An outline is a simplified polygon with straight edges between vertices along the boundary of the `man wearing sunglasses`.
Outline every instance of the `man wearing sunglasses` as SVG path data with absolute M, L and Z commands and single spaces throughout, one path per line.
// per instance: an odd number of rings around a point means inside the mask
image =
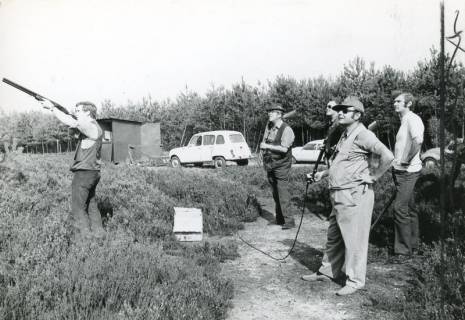
M 78 144 L 75 152 L 74 161 L 70 169 L 73 173 L 72 188 L 72 194 L 71 221 L 73 227 L 74 239 L 77 241 L 87 240 L 93 237 L 98 238 L 102 238 L 105 232 L 102 226 L 102 222 L 95 198 L 95 191 L 100 179 L 100 175 L 101 163 L 100 158 L 103 132 L 96 120 L 97 110 L 96 106 L 90 102 L 81 102 L 77 103 L 75 108 L 74 117 L 59 110 L 48 100 L 40 101 L 44 108 L 49 109 L 59 121 L 72 128 L 76 128 L 79 131 Z
M 394 157 L 391 151 L 370 131 L 360 122 L 364 112 L 364 107 L 357 97 L 349 96 L 340 104 L 333 107 L 334 111 L 338 112 L 338 123 L 345 128 L 341 137 L 331 158 L 332 164 L 328 170 L 318 172 L 315 176 L 316 182 L 327 176 L 333 209 L 329 218 L 329 223 L 326 248 L 321 267 L 316 273 L 302 276 L 303 280 L 310 281 L 320 281 L 330 279 L 346 283 L 336 294 L 342 296 L 352 294 L 365 285 L 369 234 L 374 200 L 372 184 L 388 170 Z M 369 159 L 372 154 L 380 156 L 379 165 L 375 168 L 370 167 Z

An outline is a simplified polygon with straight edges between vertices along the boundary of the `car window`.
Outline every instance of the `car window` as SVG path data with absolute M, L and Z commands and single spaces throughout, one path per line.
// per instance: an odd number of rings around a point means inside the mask
M 202 137 L 200 136 L 193 136 L 189 142 L 188 146 L 200 146 L 202 141 Z
M 213 145 L 215 141 L 215 136 L 213 135 L 206 135 L 204 136 L 203 137 L 203 145 Z
M 310 143 L 306 145 L 303 147 L 303 150 L 315 150 L 316 148 L 316 144 Z
M 233 143 L 240 143 L 245 141 L 242 135 L 240 134 L 231 134 L 230 133 L 229 138 L 232 144 Z
M 223 135 L 218 135 L 216 138 L 216 144 L 224 144 L 225 142 Z
M 198 136 L 192 136 L 190 140 L 189 141 L 188 145 L 190 146 L 195 145 L 198 138 Z

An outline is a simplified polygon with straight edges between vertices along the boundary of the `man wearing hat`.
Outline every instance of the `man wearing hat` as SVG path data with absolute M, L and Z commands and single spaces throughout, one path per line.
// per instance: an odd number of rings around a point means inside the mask
M 323 177 L 328 176 L 330 195 L 333 208 L 329 220 L 326 248 L 321 268 L 316 273 L 302 276 L 303 280 L 310 281 L 321 281 L 330 279 L 346 281 L 343 287 L 336 294 L 342 296 L 352 294 L 365 285 L 369 234 L 374 200 L 372 184 L 388 170 L 394 157 L 390 150 L 370 131 L 359 121 L 364 113 L 364 107 L 357 97 L 349 96 L 340 104 L 332 107 L 338 114 L 339 125 L 345 128 L 332 156 L 332 166 L 327 170 L 318 172 L 315 176 L 315 180 L 319 181 Z M 373 154 L 380 156 L 378 168 L 370 168 L 368 159 Z
M 288 188 L 289 175 L 292 162 L 292 153 L 291 148 L 295 137 L 293 131 L 290 126 L 283 121 L 282 116 L 285 108 L 278 104 L 272 104 L 267 110 L 269 118 L 269 122 L 265 130 L 263 141 L 260 145 L 260 149 L 262 150 L 264 167 L 267 173 L 267 177 L 272 189 L 273 198 L 275 202 L 276 224 L 282 225 L 282 229 L 289 229 L 295 227 L 295 222 L 290 211 L 290 194 Z

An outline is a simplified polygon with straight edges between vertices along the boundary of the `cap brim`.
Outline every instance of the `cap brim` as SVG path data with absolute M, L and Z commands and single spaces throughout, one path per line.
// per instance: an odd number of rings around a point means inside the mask
M 331 108 L 335 111 L 340 111 L 346 109 L 350 107 L 353 107 L 351 106 L 341 104 L 337 105 L 336 105 Z

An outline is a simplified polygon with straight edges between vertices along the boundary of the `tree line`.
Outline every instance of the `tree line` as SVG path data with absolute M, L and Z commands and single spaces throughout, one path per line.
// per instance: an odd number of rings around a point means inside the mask
M 294 130 L 296 137 L 295 145 L 301 145 L 311 140 L 324 138 L 327 127 L 327 120 L 325 116 L 325 106 L 329 100 L 340 101 L 349 94 L 356 94 L 365 105 L 366 113 L 363 120 L 366 125 L 375 120 L 379 123 L 376 133 L 392 150 L 400 120 L 393 110 L 393 100 L 400 91 L 410 91 L 417 98 L 414 110 L 423 119 L 426 128 L 424 149 L 438 145 L 439 129 L 439 54 L 435 49 L 431 49 L 430 56 L 417 64 L 412 71 L 404 72 L 387 65 L 377 69 L 374 63 L 366 63 L 364 59 L 356 57 L 345 64 L 341 73 L 333 79 L 322 76 L 300 80 L 287 76 L 277 76 L 274 80 L 250 85 L 242 81 L 233 85 L 229 88 L 212 86 L 204 95 L 186 89 L 173 100 L 155 101 L 150 96 L 144 97 L 139 101 L 117 106 L 110 100 L 103 101 L 99 113 L 100 118 L 115 117 L 123 119 L 146 122 L 161 122 L 162 145 L 166 150 L 185 144 L 193 133 L 212 130 L 236 130 L 243 133 L 250 147 L 255 150 L 261 139 L 267 120 L 266 107 L 271 103 L 280 103 L 287 111 L 296 110 L 298 115 L 288 121 Z M 7 150 L 22 146 L 26 149 L 44 152 L 51 146 L 57 150 L 64 151 L 72 149 L 75 138 L 72 132 L 48 114 L 37 111 L 9 114 L 2 113 L 0 108 L 0 139 Z M 461 63 L 452 63 L 449 69 L 447 80 L 446 123 L 448 138 L 464 136 L 464 99 L 465 69 Z

